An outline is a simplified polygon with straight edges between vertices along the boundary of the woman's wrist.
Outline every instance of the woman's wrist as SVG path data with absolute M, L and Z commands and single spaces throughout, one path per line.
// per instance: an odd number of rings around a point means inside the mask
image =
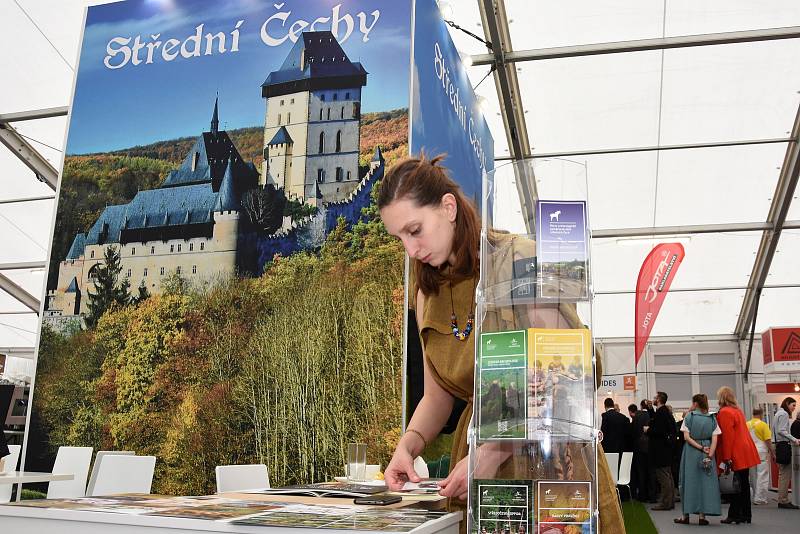
M 403 436 L 408 444 L 406 445 L 406 449 L 411 456 L 414 457 L 419 455 L 427 448 L 428 442 L 422 433 L 415 429 L 408 428 Z M 411 443 L 407 442 L 411 441 Z

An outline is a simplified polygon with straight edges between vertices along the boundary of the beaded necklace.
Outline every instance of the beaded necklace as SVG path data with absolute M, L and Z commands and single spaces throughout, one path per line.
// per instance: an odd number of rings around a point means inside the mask
M 467 340 L 473 328 L 474 322 L 474 313 L 475 297 L 476 281 L 473 282 L 472 298 L 470 308 L 466 325 L 463 331 L 458 328 L 457 319 L 454 308 L 452 286 L 452 281 L 449 281 L 450 294 L 451 300 L 451 326 L 454 337 L 461 341 Z

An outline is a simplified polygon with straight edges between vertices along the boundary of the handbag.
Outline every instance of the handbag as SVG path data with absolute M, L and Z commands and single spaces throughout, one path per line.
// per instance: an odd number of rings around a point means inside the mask
M 736 494 L 740 493 L 740 482 L 734 471 L 729 466 L 719 477 L 720 494 Z
M 783 465 L 791 465 L 791 460 L 792 452 L 790 442 L 777 442 L 775 449 L 776 463 Z

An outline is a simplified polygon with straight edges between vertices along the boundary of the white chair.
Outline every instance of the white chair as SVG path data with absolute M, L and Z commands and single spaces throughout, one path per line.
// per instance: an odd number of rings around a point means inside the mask
M 627 488 L 629 493 L 629 497 L 632 498 L 631 488 L 630 487 L 632 464 L 633 456 L 633 452 L 623 452 L 622 455 L 619 470 L 617 482 L 616 481 L 617 486 L 623 486 Z
M 215 466 L 216 477 L 217 493 L 234 492 L 239 491 L 259 489 L 269 489 L 270 487 L 267 468 L 265 464 L 248 464 L 244 465 L 231 465 Z
M 15 471 L 19 458 L 21 449 L 21 445 L 8 445 L 10 454 L 4 458 L 3 472 L 8 473 Z M 6 503 L 10 502 L 12 493 L 13 484 L 0 484 L 0 503 Z
M 112 455 L 105 455 L 99 467 L 93 490 L 90 496 L 103 496 L 127 493 L 139 493 L 150 494 L 154 469 L 156 456 Z
M 612 478 L 614 485 L 618 484 L 617 483 L 619 472 L 619 453 L 607 453 L 606 451 L 605 455 L 609 468 Z
M 98 471 L 104 457 L 111 455 L 135 455 L 134 451 L 107 451 L 103 450 L 96 453 L 94 462 L 92 466 L 91 472 L 86 490 L 86 495 L 89 496 L 93 495 L 94 489 L 96 482 Z
M 76 447 L 62 446 L 58 449 L 52 473 L 57 474 L 71 474 L 75 476 L 72 480 L 49 482 L 47 495 L 47 499 L 85 497 L 86 484 L 93 451 L 93 447 Z

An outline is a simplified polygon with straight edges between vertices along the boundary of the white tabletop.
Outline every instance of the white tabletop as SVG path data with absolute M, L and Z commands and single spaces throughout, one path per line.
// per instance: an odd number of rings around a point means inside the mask
M 0 484 L 12 484 L 29 483 L 74 480 L 74 474 L 60 474 L 44 472 L 15 471 L 13 472 L 0 473 Z

